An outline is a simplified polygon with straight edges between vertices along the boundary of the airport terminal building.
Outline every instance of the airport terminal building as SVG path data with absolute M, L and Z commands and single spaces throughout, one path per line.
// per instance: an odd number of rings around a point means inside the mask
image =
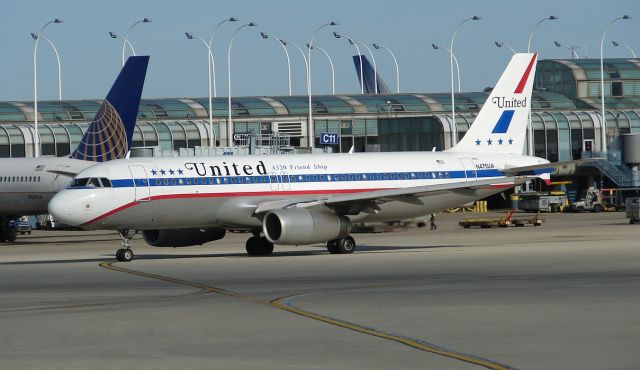
M 449 93 L 350 94 L 312 95 L 313 123 L 309 123 L 308 96 L 276 96 L 234 97 L 231 101 L 232 121 L 228 121 L 228 102 L 226 97 L 213 98 L 213 129 L 217 146 L 230 147 L 244 144 L 245 134 L 287 137 L 287 144 L 297 148 L 330 146 L 334 152 L 347 152 L 353 145 L 356 152 L 373 151 L 429 151 L 449 148 L 465 134 L 488 96 L 487 91 L 456 94 L 456 125 L 451 118 L 451 101 Z M 605 186 L 627 188 L 640 186 L 638 167 L 640 163 L 640 59 L 605 59 L 605 82 L 606 130 L 603 126 L 600 90 L 600 59 L 562 59 L 542 60 L 538 61 L 532 104 L 534 155 L 557 161 L 579 159 L 586 155 L 600 155 L 603 140 L 607 145 L 608 162 L 585 167 L 584 172 Z M 164 152 L 186 150 L 209 145 L 208 97 L 196 98 L 142 99 L 132 146 L 158 146 Z M 100 100 L 38 101 L 38 116 L 42 155 L 65 156 L 74 150 L 100 105 Z M 33 101 L 0 101 L 0 157 L 19 157 L 32 156 L 34 151 Z M 337 143 L 321 144 L 321 134 L 337 134 Z

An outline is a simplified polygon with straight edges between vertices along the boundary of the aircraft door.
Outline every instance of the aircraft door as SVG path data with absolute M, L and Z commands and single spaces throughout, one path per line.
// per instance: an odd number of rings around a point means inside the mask
M 140 165 L 132 165 L 128 167 L 134 183 L 134 201 L 150 201 L 150 186 L 146 171 L 144 166 Z
M 467 180 L 476 180 L 477 178 L 477 172 L 476 167 L 474 161 L 470 158 L 460 158 L 460 161 L 463 167 L 465 172 L 465 176 Z
M 290 178 L 287 172 L 282 172 L 280 173 L 281 185 L 281 190 L 284 191 L 289 191 L 291 188 Z

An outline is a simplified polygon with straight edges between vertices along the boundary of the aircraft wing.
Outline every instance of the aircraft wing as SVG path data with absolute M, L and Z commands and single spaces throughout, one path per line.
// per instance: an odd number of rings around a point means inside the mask
M 315 196 L 302 199 L 298 198 L 263 202 L 258 205 L 254 213 L 259 214 L 278 209 L 294 207 L 305 208 L 322 205 L 333 209 L 340 214 L 376 213 L 379 204 L 391 201 L 398 201 L 410 204 L 423 204 L 425 197 L 434 197 L 447 192 L 471 192 L 497 185 L 503 185 L 512 186 L 520 184 L 532 179 L 526 175 L 521 177 L 511 177 L 496 179 L 469 181 L 463 181 L 434 185 L 428 185 L 404 188 L 375 190 L 355 193 Z
M 556 169 L 565 168 L 565 169 L 570 166 L 574 166 L 578 164 L 596 161 L 597 160 L 606 159 L 604 158 L 591 158 L 587 159 L 583 159 L 567 161 L 546 163 L 542 164 L 525 166 L 508 168 L 504 170 L 505 176 L 529 175 L 537 174 L 546 172 L 551 173 Z

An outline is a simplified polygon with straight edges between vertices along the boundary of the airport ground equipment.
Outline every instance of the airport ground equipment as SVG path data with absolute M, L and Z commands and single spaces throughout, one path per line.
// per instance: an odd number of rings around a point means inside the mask
M 561 191 L 553 191 L 549 192 L 526 192 L 518 194 L 518 209 L 528 212 L 549 212 L 553 213 L 562 211 L 564 207 L 568 204 L 566 193 Z
M 571 204 L 570 210 L 573 212 L 581 213 L 586 211 L 590 211 L 596 213 L 608 210 L 608 209 L 603 202 L 601 193 L 594 187 L 589 187 L 587 190 L 579 200 Z
M 531 217 L 528 216 L 524 217 L 513 216 L 515 209 L 511 209 L 506 215 L 500 218 L 466 218 L 458 223 L 460 227 L 467 228 L 478 227 L 478 228 L 507 227 L 511 226 L 520 227 L 528 225 L 537 226 L 541 226 L 545 219 L 540 218 L 540 212 L 538 211 L 535 216 Z
M 630 197 L 625 200 L 626 217 L 629 219 L 629 223 L 632 224 L 636 223 L 640 221 L 640 197 Z

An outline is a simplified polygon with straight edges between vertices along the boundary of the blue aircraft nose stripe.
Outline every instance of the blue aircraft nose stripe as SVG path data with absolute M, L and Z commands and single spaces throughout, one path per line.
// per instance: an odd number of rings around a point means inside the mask
M 505 110 L 501 115 L 492 132 L 493 133 L 498 133 L 503 134 L 507 132 L 510 124 L 512 120 L 515 110 Z

